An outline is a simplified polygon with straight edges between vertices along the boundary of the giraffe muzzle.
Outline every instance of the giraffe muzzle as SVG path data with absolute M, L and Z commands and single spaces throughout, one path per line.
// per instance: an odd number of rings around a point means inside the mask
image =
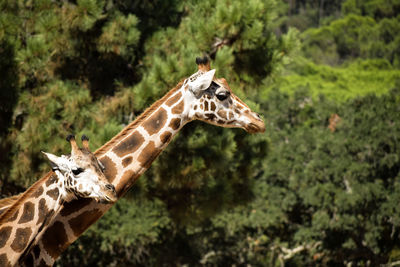
M 264 123 L 260 124 L 257 124 L 251 123 L 245 128 L 248 133 L 261 133 L 265 132 L 265 127 Z
M 257 113 L 254 113 L 255 116 L 252 116 L 251 119 L 250 123 L 249 123 L 244 126 L 245 130 L 249 133 L 261 133 L 265 132 L 265 124 L 264 122 Z
M 114 185 L 110 184 L 106 184 L 103 188 L 103 194 L 102 198 L 100 198 L 99 202 L 102 203 L 113 203 L 117 201 L 118 199 L 116 191 Z

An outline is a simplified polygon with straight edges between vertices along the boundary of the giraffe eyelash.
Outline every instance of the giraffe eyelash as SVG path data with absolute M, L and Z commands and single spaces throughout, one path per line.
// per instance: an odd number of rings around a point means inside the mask
M 84 169 L 80 168 L 76 168 L 78 169 L 72 169 L 72 173 L 75 175 L 78 175 L 84 171 Z
M 221 101 L 222 101 L 228 98 L 230 94 L 230 92 L 228 91 L 224 92 L 223 92 L 216 94 L 217 99 Z

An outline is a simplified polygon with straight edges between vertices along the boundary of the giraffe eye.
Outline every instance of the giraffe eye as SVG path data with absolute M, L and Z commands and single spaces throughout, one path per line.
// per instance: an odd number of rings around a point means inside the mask
M 84 169 L 80 168 L 76 168 L 78 169 L 72 169 L 72 173 L 75 175 L 78 175 L 84 171 Z
M 216 94 L 217 99 L 221 101 L 222 101 L 228 98 L 230 94 L 229 91 L 224 91 L 226 92 L 223 92 Z

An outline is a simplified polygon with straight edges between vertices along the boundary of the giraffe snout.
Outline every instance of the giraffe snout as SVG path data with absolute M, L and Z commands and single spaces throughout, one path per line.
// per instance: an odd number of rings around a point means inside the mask
M 114 185 L 110 184 L 108 184 L 104 187 L 107 187 L 105 188 L 111 191 L 115 191 L 115 189 Z
M 117 194 L 114 185 L 107 183 L 108 184 L 104 185 L 104 201 L 106 202 L 110 202 L 112 203 L 117 201 Z
M 265 124 L 263 120 L 261 119 L 260 115 L 254 112 L 253 112 L 251 117 L 250 118 L 250 123 L 249 123 L 244 127 L 247 132 L 252 133 L 261 133 L 265 132 Z

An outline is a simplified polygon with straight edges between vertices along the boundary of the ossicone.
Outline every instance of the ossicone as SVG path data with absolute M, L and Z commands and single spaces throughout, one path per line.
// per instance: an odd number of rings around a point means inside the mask
M 81 140 L 82 140 L 82 144 L 85 150 L 86 149 L 88 151 L 90 151 L 89 146 L 89 139 L 86 135 L 82 135 Z
M 198 66 L 199 71 L 201 71 L 206 72 L 210 70 L 210 60 L 208 56 L 204 56 L 203 58 L 199 57 L 196 58 L 196 63 Z
M 209 62 L 209 58 L 206 56 L 202 57 L 204 58 L 198 57 L 196 57 L 196 64 L 198 65 L 202 64 L 204 65 L 208 63 Z
M 73 134 L 68 134 L 70 135 L 67 135 L 66 139 L 69 143 L 72 139 L 75 139 L 75 136 Z
M 71 134 L 69 135 L 68 135 L 66 139 L 71 145 L 71 154 L 73 157 L 77 155 L 80 151 L 75 139 L 75 136 Z
M 89 137 L 84 134 L 83 134 L 81 138 L 82 141 L 89 141 Z

